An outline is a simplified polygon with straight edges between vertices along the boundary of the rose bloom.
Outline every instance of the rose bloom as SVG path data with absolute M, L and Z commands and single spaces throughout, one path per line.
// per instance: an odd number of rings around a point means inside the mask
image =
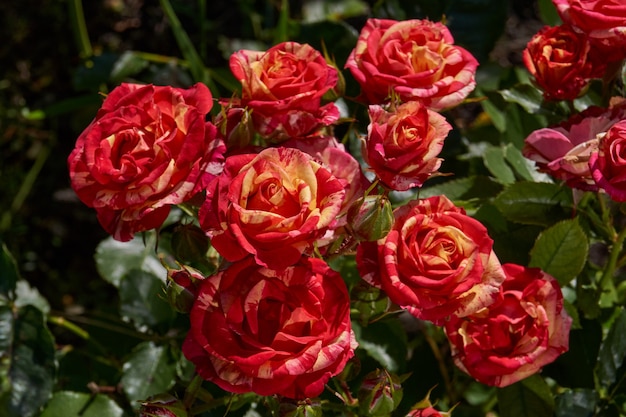
M 277 269 L 296 263 L 302 254 L 312 249 L 318 239 L 322 238 L 327 231 L 336 226 L 336 219 L 342 208 L 345 195 L 344 186 L 330 171 L 306 153 L 294 148 L 279 147 L 266 149 L 257 154 L 232 155 L 227 158 L 223 173 L 212 182 L 207 189 L 207 197 L 199 212 L 200 226 L 211 236 L 211 243 L 220 254 L 229 261 L 237 261 L 252 253 L 259 264 Z
M 339 119 L 339 109 L 332 103 L 321 106 L 322 96 L 336 85 L 338 80 L 338 72 L 336 68 L 328 64 L 322 55 L 308 44 L 301 44 L 294 42 L 284 42 L 264 51 L 239 50 L 230 57 L 230 68 L 235 78 L 242 83 L 242 96 L 240 100 L 233 99 L 225 103 L 232 107 L 244 107 L 250 109 L 255 127 L 259 134 L 279 141 L 292 137 L 300 137 L 308 135 L 321 126 L 328 126 Z
M 505 278 L 499 262 L 492 249 L 493 242 L 484 226 L 476 220 L 466 215 L 464 210 L 456 206 L 444 196 L 437 196 L 413 201 L 394 210 L 395 221 L 391 230 L 386 237 L 374 242 L 362 242 L 357 249 L 356 262 L 361 277 L 370 284 L 383 290 L 393 302 L 408 310 L 415 317 L 441 325 L 451 316 L 466 316 L 490 304 L 497 297 L 500 284 Z
M 526 138 L 522 152 L 526 158 L 533 160 L 541 172 L 547 173 L 559 180 L 565 181 L 570 187 L 595 192 L 598 188 L 592 177 L 589 166 L 589 157 L 598 150 L 597 136 L 607 131 L 613 124 L 622 119 L 626 118 L 626 103 L 614 100 L 612 106 L 607 109 L 595 106 L 590 107 L 583 112 L 575 114 L 566 121 L 554 127 L 539 129 L 533 132 Z
M 216 127 L 205 120 L 212 106 L 212 95 L 204 84 L 197 84 L 188 89 L 124 83 L 112 90 L 103 103 L 95 118 L 79 137 L 68 159 L 71 185 L 83 203 L 94 208 L 104 229 L 118 241 L 128 241 L 138 232 L 160 227 L 166 219 L 171 206 L 188 200 L 204 188 L 213 177 L 221 172 L 225 147 L 222 141 L 216 137 Z
M 543 92 L 544 98 L 548 100 L 572 100 L 579 96 L 591 78 L 601 78 L 605 68 L 605 62 L 593 57 L 591 48 L 586 36 L 579 34 L 566 25 L 552 27 L 546 26 L 531 38 L 523 52 L 523 62 Z
M 438 170 L 442 161 L 438 156 L 442 149 L 446 137 L 452 128 L 443 115 L 430 110 L 419 102 L 408 102 L 399 106 L 393 111 L 387 111 L 379 105 L 373 105 L 369 107 L 370 123 L 368 127 L 368 135 L 363 147 L 363 157 L 383 183 L 392 190 L 404 191 L 417 186 L 422 186 L 425 180 Z
M 383 19 L 369 19 L 361 31 L 355 48 L 351 53 L 345 65 L 361 86 L 362 98 L 370 104 L 381 104 L 389 100 L 395 94 L 403 101 L 419 101 L 435 111 L 455 106 L 462 102 L 475 87 L 475 74 L 478 62 L 468 51 L 454 44 L 454 39 L 449 31 L 443 24 L 426 20 L 416 20 L 398 21 Z
M 598 50 L 605 61 L 616 62 L 626 58 L 626 4 L 621 0 L 552 0 L 563 22 L 570 25 L 576 30 L 589 36 L 593 48 Z
M 480 382 L 492 386 L 503 387 L 514 383 L 536 373 L 544 366 L 552 362 L 561 354 L 568 350 L 570 328 L 572 321 L 563 308 L 563 297 L 557 281 L 551 276 L 537 268 L 528 268 L 513 264 L 504 264 L 503 268 L 507 277 L 502 285 L 500 293 L 495 303 L 465 318 L 453 318 L 445 324 L 445 330 L 449 340 L 454 361 L 457 366 Z
M 597 152 L 591 155 L 589 162 L 592 177 L 596 182 L 600 188 L 604 190 L 614 201 L 621 202 L 626 201 L 626 120 L 621 120 L 613 125 L 600 139 Z
M 295 399 L 319 396 L 329 378 L 341 372 L 358 347 L 351 329 L 349 296 L 342 277 L 319 258 L 304 258 L 297 264 L 280 271 L 269 269 L 256 264 L 251 256 L 232 265 L 201 282 L 198 296 L 190 313 L 191 328 L 182 346 L 183 354 L 196 365 L 197 372 L 204 378 L 231 392 L 238 393 L 253 392 L 265 396 L 276 394 Z

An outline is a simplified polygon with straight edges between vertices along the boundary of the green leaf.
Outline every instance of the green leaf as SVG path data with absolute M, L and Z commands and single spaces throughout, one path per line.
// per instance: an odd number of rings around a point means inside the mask
M 520 150 L 512 144 L 509 144 L 504 147 L 504 153 L 506 160 L 513 168 L 516 173 L 523 179 L 529 181 L 535 181 L 539 179 L 539 176 L 534 175 L 535 171 L 530 169 L 531 163 L 528 159 L 524 157 Z
M 619 315 L 614 321 L 605 339 L 600 348 L 596 369 L 596 373 L 600 383 L 607 388 L 609 387 L 619 379 L 622 378 L 625 371 L 624 368 L 620 369 L 624 363 L 626 358 L 626 337 L 623 336 L 626 334 L 626 310 L 622 307 Z
M 545 183 L 523 182 L 518 182 L 510 186 L 497 196 L 494 202 L 496 206 L 508 220 L 518 223 L 545 226 L 549 226 L 560 220 L 570 218 L 573 205 L 571 190 L 555 184 Z
M 500 93 L 504 99 L 508 102 L 519 104 L 526 112 L 532 114 L 540 112 L 543 99 L 541 91 L 529 84 L 518 84 L 510 89 L 500 91 Z
M 274 36 L 273 43 L 278 44 L 287 41 L 289 37 L 288 34 L 289 12 L 289 0 L 282 0 L 281 3 L 278 21 L 274 32 Z
M 0 413 L 3 417 L 29 417 L 35 415 L 46 402 L 52 393 L 57 365 L 55 357 L 55 351 L 54 340 L 45 323 L 42 312 L 33 306 L 28 305 L 18 310 L 15 316 L 8 306 L 0 307 L 0 353 L 1 360 L 0 365 Z
M 599 398 L 598 394 L 593 389 L 580 389 L 578 390 L 568 390 L 556 396 L 556 417 L 586 417 L 594 415 L 597 402 L 598 402 Z
M 506 118 L 505 114 L 500 107 L 488 99 L 480 102 L 481 105 L 486 114 L 489 116 L 495 128 L 500 132 L 506 132 Z
M 502 147 L 490 146 L 485 151 L 483 157 L 484 164 L 491 173 L 503 184 L 511 184 L 515 182 L 515 177 L 513 171 L 506 162 L 504 149 Z
M 538 0 L 539 12 L 541 19 L 546 25 L 553 26 L 559 26 L 562 22 L 556 9 L 552 1 L 550 0 Z
M 148 67 L 149 63 L 141 54 L 134 51 L 125 51 L 116 61 L 112 69 L 110 76 L 112 82 L 118 84 L 130 77 L 137 74 Z
M 52 398 L 46 406 L 40 417 L 122 417 L 124 414 L 123 409 L 112 399 L 102 394 L 91 395 L 86 393 L 82 393 L 69 391 L 58 391 Z
M 43 297 L 36 288 L 30 286 L 28 282 L 23 279 L 17 281 L 15 305 L 17 307 L 22 307 L 27 305 L 31 305 L 36 307 L 46 315 L 50 312 L 50 306 L 46 298 Z
M 364 350 L 369 356 L 379 362 L 383 367 L 391 372 L 400 372 L 404 369 L 407 353 L 407 341 L 405 332 L 398 320 L 376 321 L 364 327 L 352 322 L 356 337 L 359 343 L 359 348 Z
M 148 272 L 139 270 L 131 270 L 124 278 L 121 283 L 119 290 L 120 296 L 120 314 L 125 320 L 129 320 L 133 322 L 138 330 L 143 331 L 147 330 L 146 327 L 154 328 L 173 319 L 175 313 L 165 299 L 164 285 L 162 280 L 158 277 Z
M 5 242 L 0 242 L 0 246 L 1 250 L 0 255 L 0 302 L 2 299 L 9 300 L 14 300 L 15 294 L 16 284 L 19 278 L 19 274 L 15 260 L 4 243 Z
M 147 399 L 150 396 L 167 391 L 173 386 L 175 382 L 177 363 L 170 350 L 167 346 L 157 346 L 152 342 L 143 342 L 137 346 L 123 366 L 123 374 L 121 380 L 122 385 L 125 393 L 133 405 L 139 406 L 138 401 Z
M 498 390 L 497 394 L 500 417 L 552 417 L 555 408 L 554 399 L 548 386 L 544 379 L 538 375 L 534 375 L 530 377 Z
M 145 244 L 142 237 L 136 236 L 133 240 L 126 242 L 119 242 L 110 237 L 104 240 L 98 245 L 95 256 L 97 269 L 101 276 L 107 281 L 117 287 L 119 287 L 123 277 L 130 271 L 136 269 L 144 271 L 162 277 L 163 283 L 168 273 L 155 254 L 152 248 L 155 246 L 156 238 L 153 233 L 148 233 Z
M 562 221 L 552 226 L 541 233 L 538 238 L 530 254 L 531 256 L 530 266 L 540 268 L 547 273 L 555 277 L 561 286 L 564 286 L 577 276 L 582 270 L 586 262 L 589 249 L 589 243 L 586 235 L 576 218 Z

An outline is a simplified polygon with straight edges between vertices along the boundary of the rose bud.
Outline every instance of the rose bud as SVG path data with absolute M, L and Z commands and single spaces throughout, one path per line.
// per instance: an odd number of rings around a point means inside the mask
M 139 417 L 187 417 L 188 413 L 181 401 L 168 394 L 160 394 L 149 398 L 145 401 L 141 403 L 141 407 L 139 411 Z
M 279 406 L 279 417 L 323 417 L 323 412 L 319 400 L 315 400 L 307 399 L 299 401 L 292 401 L 288 399 L 284 399 Z
M 223 137 L 228 151 L 235 149 L 242 149 L 246 147 L 252 142 L 255 132 L 250 110 L 246 108 L 234 107 L 227 107 L 222 110 L 216 118 L 215 123 Z
M 359 405 L 363 414 L 369 416 L 387 416 L 391 414 L 399 404 L 402 398 L 403 392 L 400 379 L 397 375 L 394 375 L 385 370 L 378 369 L 367 374 L 358 392 Z
M 177 311 L 183 313 L 189 313 L 197 295 L 197 283 L 205 278 L 200 272 L 188 266 L 180 265 L 183 267 L 179 270 L 167 268 L 168 276 L 166 291 L 167 298 L 171 306 Z
M 386 236 L 394 222 L 393 210 L 390 202 L 385 196 L 379 195 L 368 195 L 358 199 L 350 208 L 347 215 L 348 223 L 354 237 L 361 241 L 375 241 Z

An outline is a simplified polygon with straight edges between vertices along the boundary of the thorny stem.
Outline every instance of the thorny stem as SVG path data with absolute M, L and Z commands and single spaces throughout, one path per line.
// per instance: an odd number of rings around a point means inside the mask
M 608 261 L 603 274 L 600 280 L 599 287 L 600 291 L 606 286 L 607 282 L 613 278 L 616 268 L 617 268 L 619 256 L 622 251 L 624 242 L 626 239 L 626 227 L 619 232 L 619 233 L 614 240 L 614 243 L 611 249 Z

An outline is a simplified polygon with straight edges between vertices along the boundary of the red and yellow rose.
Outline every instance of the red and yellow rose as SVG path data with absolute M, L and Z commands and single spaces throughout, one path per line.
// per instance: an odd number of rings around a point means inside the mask
M 369 19 L 361 31 L 355 48 L 351 53 L 345 65 L 361 86 L 362 97 L 368 104 L 381 104 L 388 101 L 394 94 L 404 101 L 419 101 L 433 110 L 440 110 L 455 106 L 462 102 L 475 87 L 475 74 L 478 62 L 467 50 L 454 44 L 454 40 L 450 32 L 443 24 L 426 20 L 417 20 L 398 21 L 386 19 Z
M 369 106 L 370 123 L 368 127 L 368 133 L 363 148 L 363 157 L 384 185 L 394 190 L 403 191 L 413 187 L 420 186 L 440 167 L 442 159 L 437 157 L 442 149 L 446 136 L 452 128 L 443 115 L 430 110 L 419 102 L 408 102 L 398 106 L 391 112 L 378 105 Z
M 493 386 L 504 387 L 536 373 L 544 366 L 552 362 L 560 355 L 568 350 L 570 329 L 572 321 L 563 308 L 563 297 L 557 281 L 551 276 L 537 268 L 528 268 L 513 264 L 504 264 L 503 268 L 507 277 L 495 302 L 489 306 L 463 318 L 453 318 L 444 324 L 454 361 L 457 366 L 480 382 Z
M 254 392 L 260 395 L 279 395 L 296 399 L 315 397 L 322 392 L 327 381 L 342 371 L 357 346 L 351 327 L 349 295 L 341 276 L 320 259 L 304 258 L 297 264 L 280 271 L 269 269 L 256 264 L 252 258 L 248 257 L 207 278 L 200 283 L 197 298 L 190 313 L 191 327 L 183 345 L 183 354 L 196 365 L 197 372 L 204 378 L 213 382 L 225 390 L 236 393 Z
M 83 203 L 97 211 L 98 218 L 103 228 L 117 240 L 128 241 L 138 232 L 160 227 L 167 217 L 171 206 L 188 200 L 203 189 L 212 178 L 221 172 L 225 148 L 223 142 L 216 137 L 216 127 L 205 119 L 213 104 L 211 93 L 202 83 L 188 89 L 124 83 L 110 92 L 104 101 L 94 120 L 82 133 L 68 159 L 71 185 Z
M 441 325 L 452 316 L 462 317 L 473 313 L 492 303 L 498 295 L 499 287 L 504 278 L 504 273 L 498 260 L 492 249 L 493 242 L 484 226 L 476 220 L 466 215 L 464 210 L 455 206 L 444 195 L 411 202 L 394 210 L 395 221 L 391 231 L 385 237 L 375 242 L 362 242 L 357 249 L 357 266 L 361 276 L 368 283 L 383 290 L 393 302 L 408 310 L 415 317 Z
M 294 148 L 266 148 L 257 154 L 233 155 L 227 158 L 223 173 L 210 184 L 207 190 L 207 197 L 199 212 L 200 226 L 210 235 L 212 245 L 227 260 L 233 262 L 252 254 L 259 264 L 272 268 L 279 269 L 296 263 L 302 254 L 311 251 L 318 240 L 337 225 L 337 217 L 341 212 L 345 196 L 344 184 L 332 175 L 330 171 L 308 154 Z
M 274 46 L 266 51 L 239 50 L 230 57 L 230 69 L 234 76 L 242 85 L 241 99 L 232 99 L 228 101 L 229 106 L 250 109 L 256 132 L 265 137 L 280 141 L 290 138 L 307 136 L 322 126 L 328 126 L 339 119 L 339 109 L 332 103 L 322 105 L 322 96 L 338 83 L 338 70 L 326 62 L 321 53 L 307 44 L 301 44 L 294 42 L 285 42 Z

